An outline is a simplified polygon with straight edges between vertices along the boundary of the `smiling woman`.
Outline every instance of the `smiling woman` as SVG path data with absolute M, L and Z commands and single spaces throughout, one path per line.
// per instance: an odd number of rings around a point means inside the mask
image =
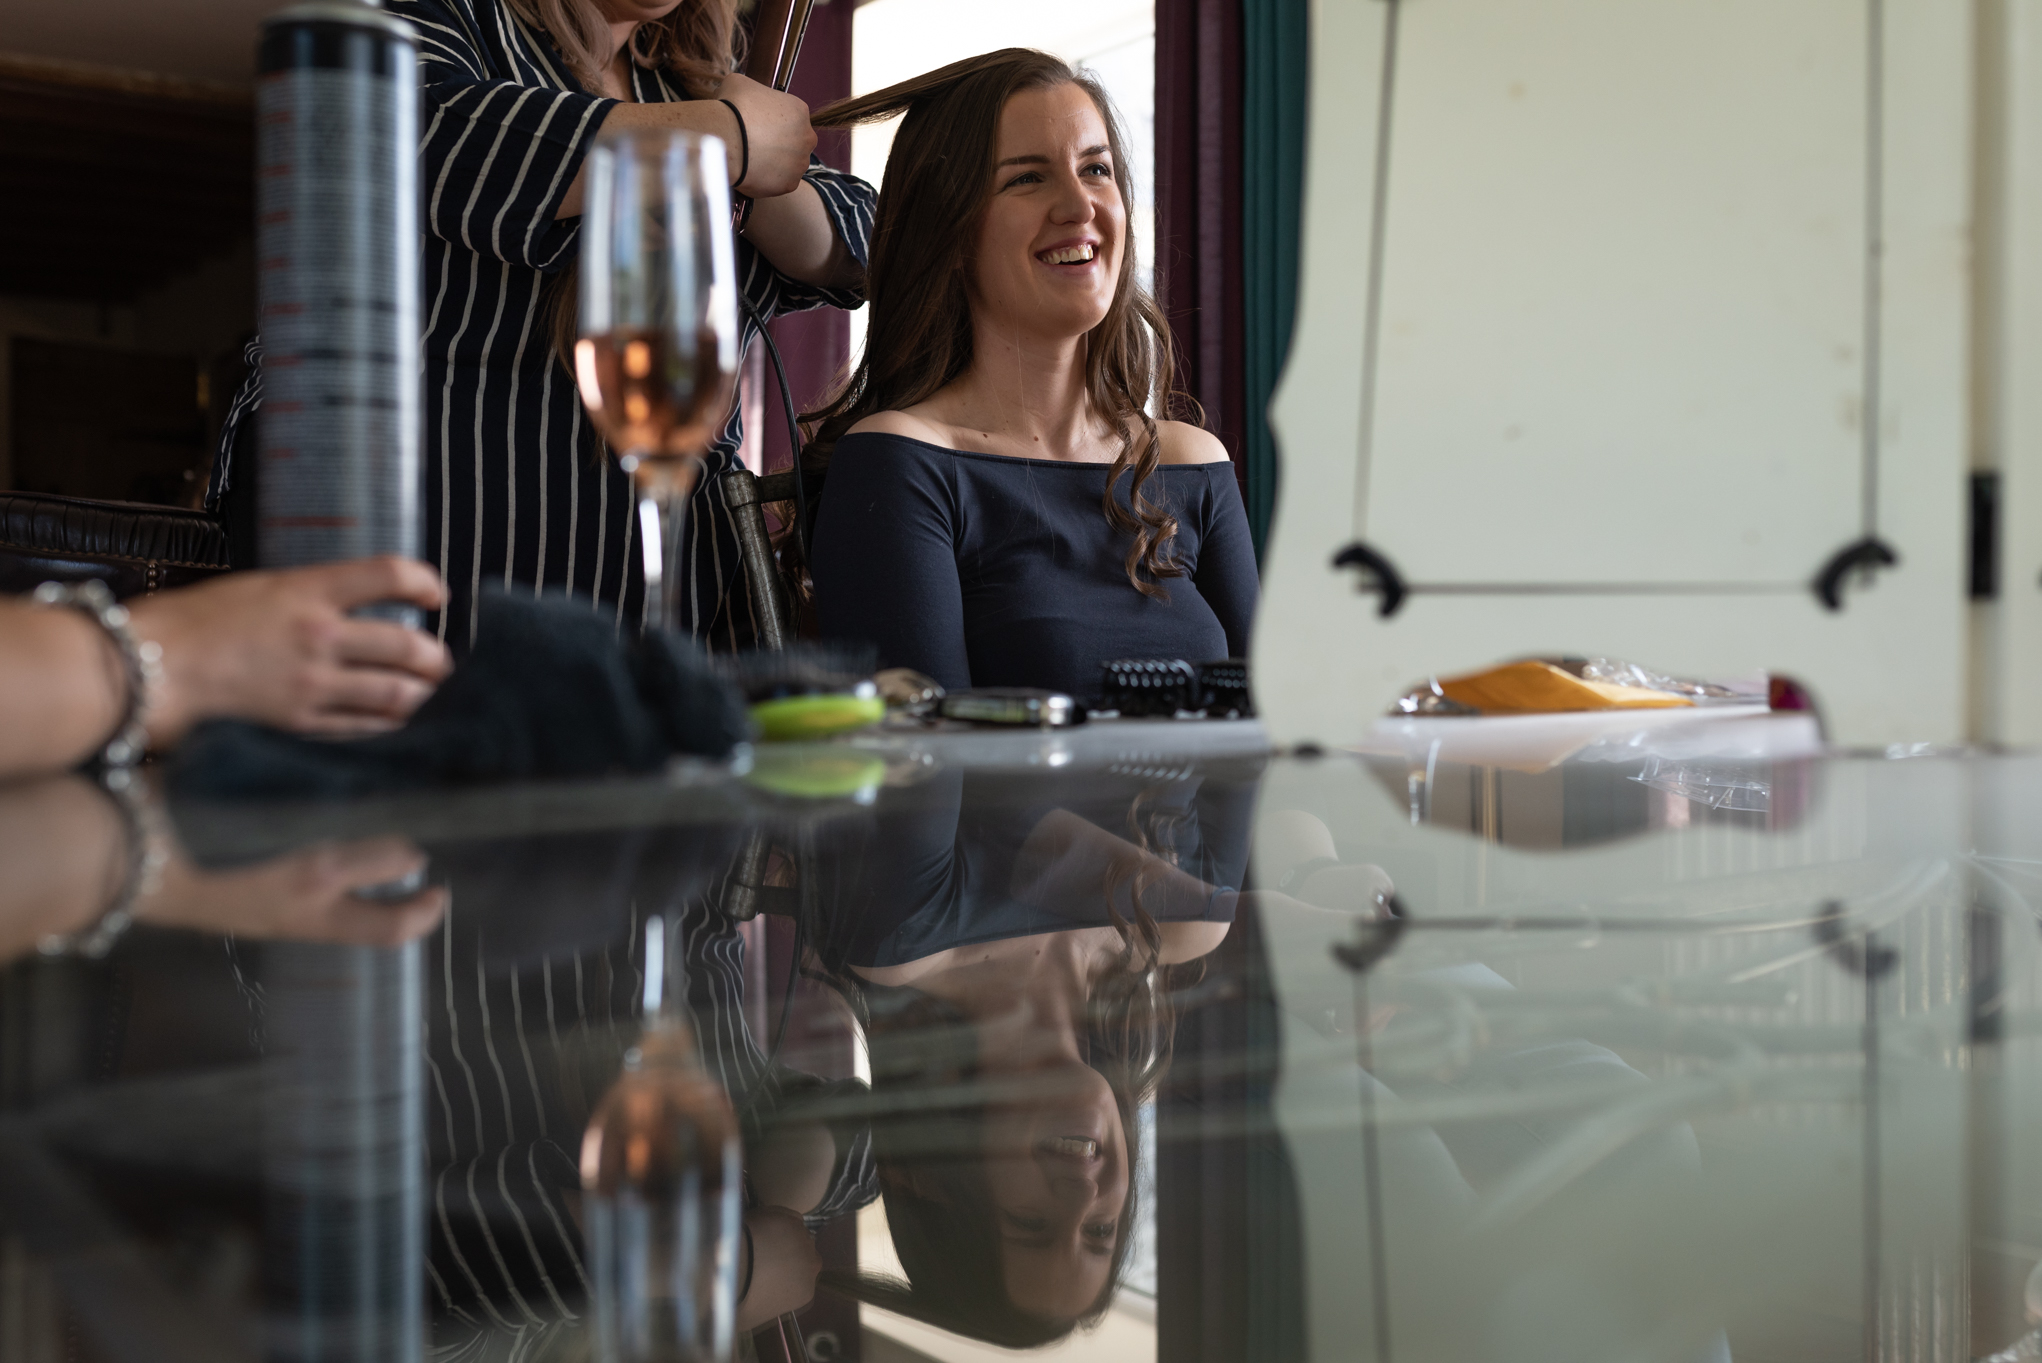
M 832 466 L 814 543 L 816 599 L 824 635 L 876 642 L 884 665 L 914 667 L 948 686 L 1029 685 L 1092 694 L 1103 662 L 1116 657 L 1220 658 L 1243 652 L 1257 587 L 1246 523 L 1223 446 L 1196 425 L 1156 418 L 1168 408 L 1175 365 L 1166 323 L 1136 279 L 1127 205 L 1133 196 L 1121 134 L 1103 91 L 1056 56 L 1006 48 L 821 111 L 816 126 L 850 126 L 904 113 L 881 190 L 868 276 L 872 313 L 864 357 L 845 388 L 821 412 L 814 447 Z

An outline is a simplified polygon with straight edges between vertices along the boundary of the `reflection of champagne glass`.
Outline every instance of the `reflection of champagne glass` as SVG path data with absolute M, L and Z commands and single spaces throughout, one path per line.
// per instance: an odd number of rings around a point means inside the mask
M 720 1363 L 731 1358 L 738 1296 L 739 1239 L 742 1220 L 742 1161 L 737 1122 L 728 1097 L 699 1061 L 675 966 L 682 952 L 667 949 L 667 924 L 655 914 L 646 923 L 644 1032 L 625 1060 L 624 1072 L 601 1100 L 584 1136 L 580 1169 L 586 1195 L 596 1358 L 602 1363 Z
M 637 487 L 649 622 L 671 629 L 678 627 L 679 559 L 685 503 L 700 473 L 700 459 L 727 413 L 735 380 L 739 343 L 734 248 L 725 147 L 719 139 L 684 132 L 625 131 L 600 133 L 588 157 L 588 191 L 581 239 L 580 308 L 576 371 L 581 396 L 593 420 Z

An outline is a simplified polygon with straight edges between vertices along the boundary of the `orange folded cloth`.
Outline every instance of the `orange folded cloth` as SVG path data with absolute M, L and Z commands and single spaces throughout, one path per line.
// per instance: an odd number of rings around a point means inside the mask
M 1437 683 L 1445 697 L 1488 714 L 1528 714 L 1623 709 L 1687 707 L 1693 704 L 1688 698 L 1656 690 L 1581 679 L 1549 663 L 1534 660 L 1507 664 Z

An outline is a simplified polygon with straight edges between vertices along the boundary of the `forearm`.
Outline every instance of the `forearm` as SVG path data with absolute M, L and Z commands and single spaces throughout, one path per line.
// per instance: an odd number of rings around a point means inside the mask
M 121 818 L 108 797 L 81 777 L 71 776 L 0 790 L 0 863 L 8 872 L 0 881 L 0 960 L 10 960 L 29 951 L 46 935 L 73 933 L 85 927 L 113 901 L 127 868 Z
M 790 193 L 755 199 L 745 231 L 745 236 L 781 274 L 818 287 L 852 287 L 861 282 L 864 270 L 836 232 L 814 187 L 802 180 Z M 723 139 L 729 155 L 728 169 L 733 190 L 745 169 L 735 114 L 720 101 L 688 101 L 668 103 L 615 105 L 608 111 L 602 127 L 619 130 L 683 130 Z M 579 216 L 585 211 L 586 161 L 579 167 L 554 217 L 561 219 Z
M 1040 820 L 1020 850 L 1013 873 L 1013 892 L 1025 902 L 1048 906 L 1073 918 L 1106 921 L 1106 893 L 1131 895 L 1136 881 L 1140 880 L 1142 905 L 1159 921 L 1203 918 L 1216 889 L 1168 862 L 1112 834 L 1069 810 L 1053 809 Z M 1125 915 L 1133 910 L 1132 898 L 1115 906 Z
M 666 103 L 622 103 L 609 109 L 601 127 L 617 130 L 681 130 L 719 137 L 727 146 L 732 184 L 743 169 L 739 158 L 736 120 L 730 109 L 718 101 L 683 101 Z M 584 212 L 587 160 L 582 161 L 554 217 L 559 220 L 579 216 Z
M 805 1214 L 814 1210 L 827 1194 L 837 1155 L 833 1136 L 822 1122 L 804 1121 L 771 1131 L 749 1155 L 748 1168 L 755 1191 L 764 1203 Z
M 39 608 L 0 603 L 0 777 L 60 770 L 76 765 L 111 737 L 125 706 L 126 684 L 119 655 L 97 626 L 73 610 Z
M 834 228 L 814 187 L 804 181 L 791 194 L 755 201 L 744 235 L 780 273 L 807 284 L 829 288 L 853 288 L 862 282 L 863 269 Z
M 740 1250 L 739 1282 L 749 1281 L 749 1290 L 743 1291 L 738 1309 L 737 1327 L 749 1331 L 777 1316 L 802 1309 L 813 1299 L 816 1278 L 821 1266 L 812 1237 L 808 1235 L 800 1217 L 786 1208 L 763 1206 L 745 1212 L 745 1225 L 750 1232 Z

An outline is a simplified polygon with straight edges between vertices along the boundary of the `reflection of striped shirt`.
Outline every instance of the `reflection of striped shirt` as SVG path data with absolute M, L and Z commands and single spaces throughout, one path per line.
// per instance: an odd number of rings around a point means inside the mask
M 620 1070 L 624 1051 L 636 1040 L 643 986 L 642 929 L 634 910 L 628 937 L 607 947 L 499 974 L 484 962 L 472 923 L 458 928 L 451 912 L 431 943 L 428 1018 L 428 1144 L 432 1176 L 430 1283 L 435 1310 L 480 1329 L 524 1333 L 578 1318 L 587 1290 L 580 1239 L 561 1194 L 580 1185 L 576 1157 L 590 1114 Z M 703 1063 L 737 1105 L 748 1145 L 799 1090 L 834 1088 L 778 1065 L 769 1067 L 744 1018 L 744 942 L 729 919 L 700 896 L 680 916 L 686 989 Z M 824 1200 L 807 1218 L 812 1228 L 871 1202 L 878 1193 L 868 1130 L 838 1135 L 839 1153 Z
M 426 557 L 438 565 L 452 593 L 439 630 L 460 650 L 471 640 L 478 594 L 487 583 L 563 589 L 615 608 L 619 620 L 640 618 L 643 602 L 642 568 L 630 482 L 609 460 L 550 341 L 548 278 L 576 260 L 580 219 L 553 218 L 613 100 L 584 93 L 546 34 L 527 25 L 501 0 L 390 0 L 388 8 L 417 27 L 424 97 L 421 180 L 424 216 Z M 682 618 L 714 648 L 738 648 L 754 634 L 731 518 L 714 475 L 736 466 L 742 411 L 734 405 L 688 511 L 689 562 Z M 740 237 L 736 261 L 743 294 L 763 319 L 824 306 L 857 307 L 862 293 L 806 285 L 782 275 Z M 865 261 L 875 197 L 870 185 L 816 163 L 806 176 L 854 258 Z M 633 66 L 633 96 L 642 103 L 690 99 L 677 80 Z M 259 373 L 253 373 L 233 406 L 237 416 L 259 398 Z M 748 315 L 740 322 L 746 347 L 757 329 Z

